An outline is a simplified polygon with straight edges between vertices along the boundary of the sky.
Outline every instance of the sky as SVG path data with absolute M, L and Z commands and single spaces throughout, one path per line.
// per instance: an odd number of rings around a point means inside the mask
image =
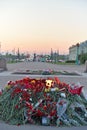
M 87 0 L 0 0 L 0 45 L 1 43 L 0 50 L 1 52 L 8 51 L 16 50 L 19 48 L 20 52 L 38 53 L 48 53 L 51 51 L 51 47 L 54 51 L 59 51 L 59 53 L 64 54 L 68 54 L 70 46 L 74 45 L 79 42 L 79 43 L 83 41 L 87 40 Z

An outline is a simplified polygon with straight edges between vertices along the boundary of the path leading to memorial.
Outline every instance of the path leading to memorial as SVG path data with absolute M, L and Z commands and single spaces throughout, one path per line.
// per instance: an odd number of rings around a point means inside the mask
M 72 71 L 84 72 L 85 68 L 85 65 L 58 65 L 49 63 L 41 62 L 24 62 L 20 63 L 10 64 L 7 65 L 8 71 L 12 71 L 20 69 L 25 69 L 36 70 L 40 70 L 40 69 L 44 70 L 45 68 L 45 70 L 50 69 L 55 70 L 59 71 L 57 70 L 61 71 L 59 70 L 64 70 L 74 72 Z

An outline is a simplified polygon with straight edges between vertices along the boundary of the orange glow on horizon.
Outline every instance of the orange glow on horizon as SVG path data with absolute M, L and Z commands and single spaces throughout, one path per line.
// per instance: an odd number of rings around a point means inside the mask
M 4 1 L 0 1 L 0 34 L 1 52 L 13 51 L 11 50 L 15 49 L 17 51 L 18 47 L 20 50 L 20 52 L 24 52 L 35 53 L 33 52 L 40 53 L 50 53 L 51 49 L 52 48 L 54 52 L 58 50 L 60 54 L 68 54 L 69 50 L 68 50 L 70 46 L 74 45 L 79 42 L 79 43 L 84 41 L 87 40 L 87 18 L 86 14 L 87 10 L 87 1 L 83 0 L 75 1 L 77 0 L 71 0 L 73 1 L 67 0 L 68 1 L 62 0 L 42 0 L 44 1 L 38 0 L 31 0 L 33 1 L 26 0 L 26 2 L 23 0 L 16 0 L 14 1 L 8 0 Z

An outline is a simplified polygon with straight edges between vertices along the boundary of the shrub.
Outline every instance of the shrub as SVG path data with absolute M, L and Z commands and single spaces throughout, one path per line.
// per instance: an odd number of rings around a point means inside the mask
M 67 60 L 66 63 L 75 63 L 75 60 Z

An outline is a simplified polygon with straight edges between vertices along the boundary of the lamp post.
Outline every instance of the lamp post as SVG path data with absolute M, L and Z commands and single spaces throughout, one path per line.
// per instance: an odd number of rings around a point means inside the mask
M 79 58 L 78 60 L 79 52 L 79 43 L 76 44 L 76 50 L 77 48 L 76 53 L 76 63 L 78 66 L 79 62 Z

